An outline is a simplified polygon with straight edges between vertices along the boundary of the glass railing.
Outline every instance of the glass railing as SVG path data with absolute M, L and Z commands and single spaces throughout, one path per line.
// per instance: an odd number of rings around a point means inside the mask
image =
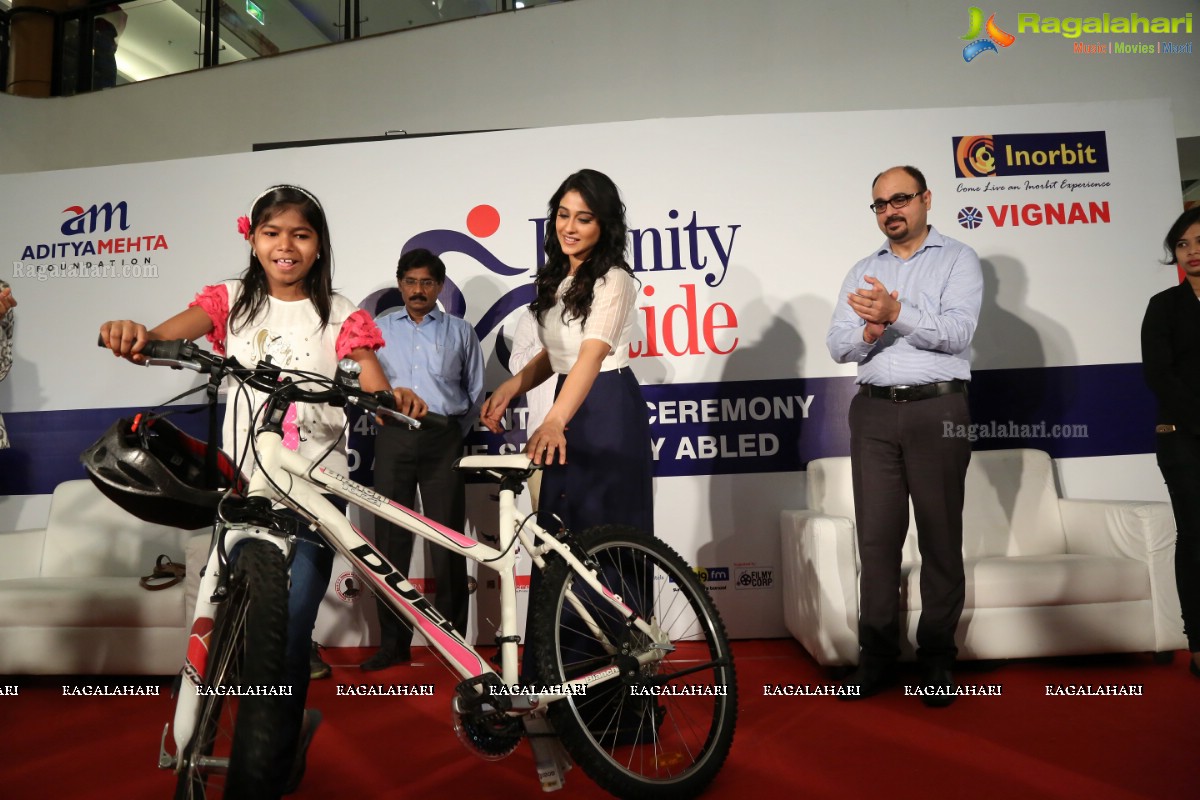
M 46 42 L 47 56 L 55 61 L 52 95 L 70 95 L 244 60 L 264 57 L 369 36 L 467 18 L 549 4 L 568 0 L 238 0 L 128 0 L 119 3 L 94 0 L 83 8 L 57 14 L 53 40 Z M 8 42 L 8 30 L 0 27 L 0 55 Z M 22 24 L 18 11 L 8 21 L 9 25 Z

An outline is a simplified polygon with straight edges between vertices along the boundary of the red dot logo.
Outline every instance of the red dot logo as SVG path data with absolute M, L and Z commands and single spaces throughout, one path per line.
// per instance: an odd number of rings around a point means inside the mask
M 467 230 L 474 236 L 478 238 L 487 238 L 496 232 L 500 223 L 500 217 L 498 211 L 490 205 L 482 204 L 473 208 L 467 215 L 466 224 Z

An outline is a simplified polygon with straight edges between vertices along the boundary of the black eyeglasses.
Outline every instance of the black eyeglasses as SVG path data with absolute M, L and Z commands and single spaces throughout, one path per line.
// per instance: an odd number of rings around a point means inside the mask
M 910 203 L 914 198 L 921 196 L 924 192 L 913 193 L 915 194 L 896 194 L 886 200 L 878 200 L 869 205 L 869 209 L 876 214 L 882 213 L 889 205 L 896 210 L 904 207 Z
M 429 289 L 438 284 L 437 281 L 432 279 L 419 279 L 406 277 L 400 280 L 402 285 L 408 288 L 412 288 L 419 287 L 423 289 Z

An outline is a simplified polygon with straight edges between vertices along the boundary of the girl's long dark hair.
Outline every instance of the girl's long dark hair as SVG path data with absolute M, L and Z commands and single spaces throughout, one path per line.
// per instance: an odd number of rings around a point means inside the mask
M 535 279 L 537 295 L 530 307 L 541 324 L 547 311 L 556 306 L 556 293 L 563 280 L 569 273 L 569 261 L 562 251 L 556 229 L 556 219 L 562 198 L 570 191 L 577 191 L 600 224 L 600 238 L 586 259 L 577 270 L 572 283 L 563 296 L 563 320 L 570 318 L 578 319 L 581 325 L 586 322 L 594 296 L 595 283 L 614 267 L 633 273 L 625 259 L 627 227 L 624 204 L 621 200 L 618 188 L 608 176 L 595 170 L 583 169 L 567 177 L 549 201 L 544 246 L 546 263 Z
M 324 211 L 316 197 L 302 188 L 291 185 L 280 185 L 269 188 L 253 204 L 250 217 L 252 237 L 259 226 L 266 223 L 288 208 L 295 208 L 318 236 L 318 258 L 304 279 L 305 290 L 317 310 L 322 329 L 328 324 L 331 311 L 333 258 L 329 231 Z M 264 268 L 251 247 L 248 268 L 242 276 L 242 290 L 229 313 L 229 329 L 234 332 L 256 319 L 267 303 L 269 291 Z

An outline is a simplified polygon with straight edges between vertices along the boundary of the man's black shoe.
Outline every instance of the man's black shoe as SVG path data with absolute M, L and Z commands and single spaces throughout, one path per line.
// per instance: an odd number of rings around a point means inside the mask
M 398 664 L 411 662 L 410 650 L 406 649 L 400 649 L 392 647 L 381 647 L 376 653 L 359 665 L 362 671 L 369 672 L 382 670 Z
M 937 708 L 946 707 L 952 704 L 956 698 L 956 686 L 949 668 L 942 666 L 926 666 L 924 672 L 921 687 L 921 701 L 926 707 Z
M 889 666 L 860 663 L 855 672 L 841 682 L 841 686 L 845 691 L 837 695 L 838 699 L 844 701 L 852 701 L 866 698 L 877 694 L 890 686 L 893 680 L 893 669 Z

